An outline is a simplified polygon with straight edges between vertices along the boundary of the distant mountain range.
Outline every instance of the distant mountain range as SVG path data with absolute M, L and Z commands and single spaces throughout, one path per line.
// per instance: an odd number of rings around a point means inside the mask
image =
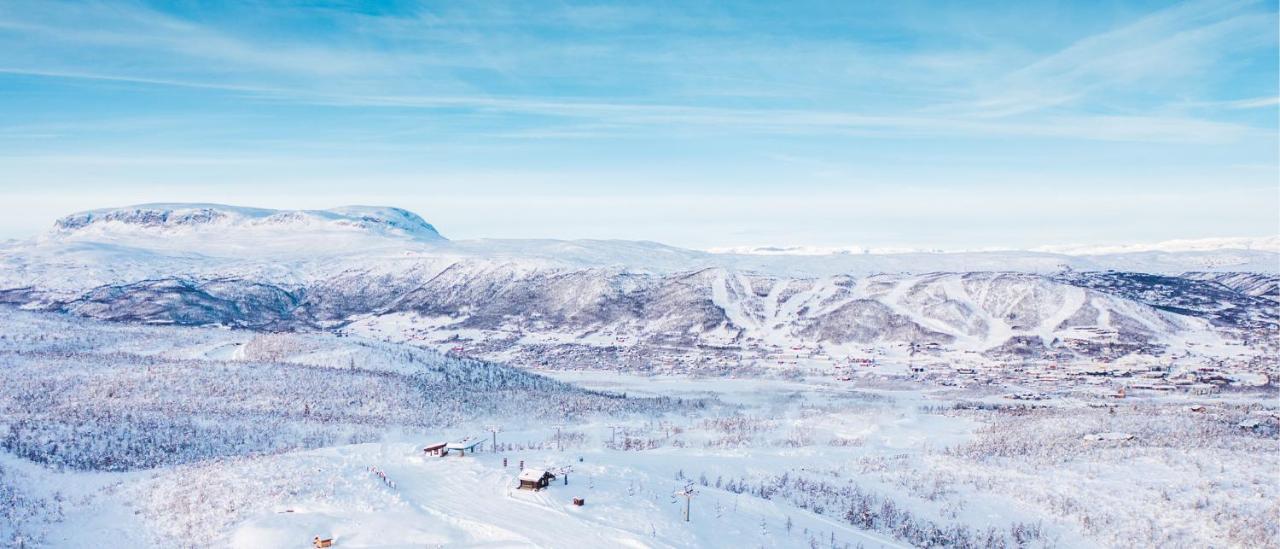
M 153 204 L 78 213 L 60 219 L 46 235 L 0 247 L 0 302 L 114 321 L 230 326 L 274 330 L 347 330 L 435 347 L 463 347 L 470 353 L 517 362 L 629 367 L 665 350 L 700 348 L 802 347 L 835 350 L 917 347 L 1012 356 L 1084 356 L 1163 352 L 1192 341 L 1214 347 L 1250 334 L 1274 332 L 1278 322 L 1280 253 L 1260 249 L 1133 252 L 1077 255 L 1042 252 L 847 254 L 810 256 L 707 253 L 640 241 L 448 240 L 418 215 L 396 208 L 349 207 L 326 210 L 282 211 L 203 204 Z
M 1034 247 L 1029 251 L 1067 255 L 1107 255 L 1146 252 L 1212 252 L 1226 250 L 1242 250 L 1280 253 L 1280 235 L 1259 237 L 1236 237 L 1170 240 L 1154 243 L 1107 245 L 1054 245 Z M 1004 249 L 955 250 L 899 248 L 884 248 L 837 246 L 734 246 L 711 248 L 706 250 L 715 253 L 765 255 L 817 256 L 825 255 L 935 253 L 964 253 L 1009 251 Z

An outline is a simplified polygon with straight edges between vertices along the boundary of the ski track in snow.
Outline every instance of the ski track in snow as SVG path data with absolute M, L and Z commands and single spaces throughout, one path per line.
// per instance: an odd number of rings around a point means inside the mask
M 1040 338 L 1047 344 L 1055 339 L 1055 329 L 1077 312 L 1084 306 L 1086 299 L 1086 291 L 1081 288 L 1069 288 L 1064 293 L 1064 302 L 1058 310 L 1042 321 L 1037 331 Z

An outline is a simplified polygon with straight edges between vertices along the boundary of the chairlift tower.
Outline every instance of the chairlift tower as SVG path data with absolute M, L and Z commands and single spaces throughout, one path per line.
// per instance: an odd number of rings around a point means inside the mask
M 497 425 L 490 425 L 485 428 L 492 433 L 492 451 L 497 453 L 496 434 L 501 431 L 501 426 Z
M 681 497 L 685 498 L 686 504 L 684 510 L 684 518 L 686 522 L 690 522 L 690 504 L 691 500 L 697 493 L 694 483 L 691 481 L 686 484 L 684 488 L 675 492 L 673 495 L 673 500 L 677 497 Z

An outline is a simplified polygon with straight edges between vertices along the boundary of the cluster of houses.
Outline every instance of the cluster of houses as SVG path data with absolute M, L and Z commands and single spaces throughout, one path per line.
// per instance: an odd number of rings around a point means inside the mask
M 1126 387 L 1133 391 L 1176 392 L 1195 394 L 1213 394 L 1236 382 L 1233 374 L 1254 373 L 1263 376 L 1266 384 L 1280 373 L 1277 360 L 1245 355 L 1229 360 L 1212 360 L 1199 356 L 1172 358 L 1161 344 L 1126 339 L 1104 328 L 1084 327 L 1078 337 L 1059 339 L 1037 347 L 1033 353 L 1018 354 L 1014 348 L 1005 354 L 949 351 L 936 344 L 900 345 L 892 352 L 876 347 L 859 350 L 844 349 L 840 357 L 820 345 L 780 345 L 748 339 L 737 346 L 721 346 L 684 341 L 679 345 L 657 345 L 603 348 L 584 345 L 560 344 L 521 348 L 512 362 L 536 367 L 616 369 L 654 374 L 672 373 L 757 371 L 781 367 L 851 381 L 864 378 L 907 379 L 948 386 L 995 385 L 1018 385 L 1035 392 L 1052 392 L 1096 386 L 1103 393 Z
M 771 369 L 829 374 L 839 380 L 850 381 L 870 375 L 891 379 L 900 377 L 951 386 L 1017 384 L 1037 392 L 1096 386 L 1144 391 L 1212 394 L 1235 382 L 1230 375 L 1243 372 L 1264 375 L 1268 384 L 1280 373 L 1279 360 L 1256 351 L 1271 348 L 1273 357 L 1280 356 L 1280 339 L 1272 328 L 1260 328 L 1246 339 L 1239 358 L 1215 361 L 1200 357 L 1201 364 L 1189 364 L 1197 358 L 1172 359 L 1163 343 L 1131 337 L 1109 327 L 1080 326 L 1069 334 L 1046 342 L 1035 336 L 987 351 L 956 351 L 933 342 L 893 344 L 893 350 L 880 345 L 858 350 L 843 348 L 837 351 L 822 344 L 782 344 L 751 337 L 739 339 L 683 332 L 659 333 L 640 342 L 622 332 L 602 331 L 594 344 L 584 344 L 549 336 L 540 343 L 511 346 L 523 333 L 523 325 L 513 333 L 476 338 L 456 336 L 437 342 L 454 355 L 480 356 L 499 351 L 508 351 L 507 360 L 520 366 L 562 369 L 610 369 L 652 374 L 701 372 L 727 375 Z M 1148 368 L 1159 361 L 1164 368 Z M 887 361 L 886 356 L 904 357 Z
M 838 367 L 831 371 L 834 379 L 846 381 L 859 377 L 891 379 L 905 379 L 945 386 L 967 387 L 1012 385 L 1026 388 L 1031 391 L 1009 394 L 1008 398 L 1019 400 L 1044 400 L 1054 393 L 1092 388 L 1093 392 L 1101 396 L 1124 398 L 1127 392 L 1180 393 L 1198 395 L 1209 395 L 1221 392 L 1224 388 L 1241 384 L 1259 386 L 1271 384 L 1276 375 L 1276 365 L 1254 361 L 1211 361 L 1197 362 L 1167 358 L 1146 357 L 1108 363 L 1094 360 L 1065 362 L 1037 361 L 1010 362 L 982 360 L 959 362 L 940 359 L 934 360 L 912 359 L 903 368 L 870 370 Z

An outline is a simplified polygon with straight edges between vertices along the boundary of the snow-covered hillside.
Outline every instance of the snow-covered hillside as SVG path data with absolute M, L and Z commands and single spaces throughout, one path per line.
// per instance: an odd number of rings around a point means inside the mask
M 1075 389 L 1026 407 L 983 384 L 966 389 L 911 386 L 870 374 L 855 384 L 823 376 L 737 377 L 634 376 L 615 372 L 555 372 L 558 381 L 495 364 L 450 358 L 410 347 L 330 334 L 274 334 L 213 328 L 133 326 L 0 307 L 0 545 L 19 547 L 308 547 L 316 536 L 334 540 L 336 548 L 448 546 L 549 547 L 999 547 L 1270 546 L 1277 537 L 1277 411 L 1267 389 L 1212 396 L 1132 395 L 1119 407 L 1108 395 Z M 517 490 L 521 468 L 548 470 L 557 476 L 543 491 Z M 424 452 L 424 446 L 446 441 L 483 442 L 478 450 L 441 457 Z M 688 521 L 680 492 L 691 493 Z
M 793 257 L 711 254 L 640 241 L 448 241 L 414 214 L 384 207 L 285 212 L 204 205 L 152 205 L 71 215 L 45 236 L 0 247 L 0 543 L 19 547 L 172 546 L 307 547 L 315 536 L 332 537 L 338 547 L 457 545 L 572 547 L 881 547 L 1246 546 L 1279 538 L 1274 471 L 1280 418 L 1274 406 L 1280 277 L 1256 266 L 1276 258 L 1261 251 L 1152 252 L 1091 257 L 1014 252 Z M 557 482 L 538 493 L 515 489 L 523 466 L 553 471 Z M 429 456 L 423 446 L 443 442 L 489 444 L 478 454 Z M 676 491 L 693 491 L 689 522 Z
M 114 321 L 299 330 L 341 328 L 375 337 L 449 349 L 461 345 L 471 354 L 535 365 L 544 351 L 561 361 L 638 365 L 618 354 L 619 348 L 646 351 L 662 347 L 807 347 L 847 355 L 861 349 L 904 346 L 1020 357 L 1118 356 L 1135 352 L 1155 355 L 1189 340 L 1212 345 L 1246 332 L 1273 333 L 1277 325 L 1275 275 L 1259 267 L 1280 257 L 1265 251 L 1146 252 L 1105 256 L 1069 256 L 1024 252 L 806 256 L 802 257 L 710 254 L 644 242 L 594 241 L 447 241 L 415 214 L 393 208 L 348 207 L 321 211 L 281 211 L 196 204 L 139 206 L 74 214 L 58 221 L 50 234 L 0 249 L 0 302 Z M 1262 272 L 1225 274 L 1227 268 Z
M 229 455 L 270 452 L 370 440 L 393 428 L 443 428 L 488 416 L 521 414 L 529 417 L 560 420 L 599 414 L 680 408 L 667 400 L 638 400 L 591 392 L 507 366 L 439 355 L 433 352 L 353 338 L 168 327 L 130 327 L 0 308 L 0 325 L 6 329 L 0 340 L 0 415 L 7 430 L 0 447 L 16 455 L 62 469 L 122 471 L 189 462 Z M 146 431 L 145 441 L 130 435 Z

